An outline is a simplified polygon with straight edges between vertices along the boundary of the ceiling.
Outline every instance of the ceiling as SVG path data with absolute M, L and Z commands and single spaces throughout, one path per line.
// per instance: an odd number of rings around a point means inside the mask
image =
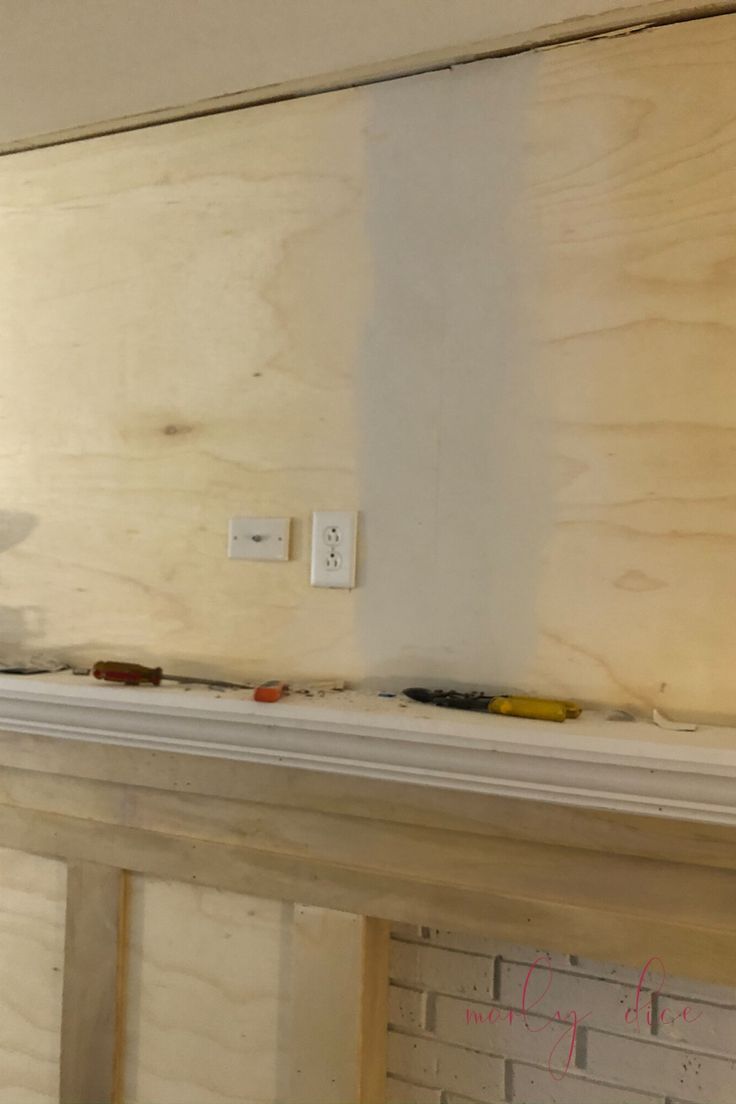
M 596 28 L 684 9 L 712 9 L 713 3 L 697 0 L 467 0 L 195 0 L 0 0 L 0 148 L 46 135 L 170 109 L 181 112 L 183 106 L 286 84 L 313 87 L 367 75 L 402 72 L 410 58 L 426 65 L 551 35 L 560 24 L 581 20 Z

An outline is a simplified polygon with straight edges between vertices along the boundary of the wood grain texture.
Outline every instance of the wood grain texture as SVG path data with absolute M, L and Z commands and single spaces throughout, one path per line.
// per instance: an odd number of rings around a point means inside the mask
M 133 877 L 131 889 L 131 932 L 128 996 L 128 1044 L 125 1073 L 125 1100 L 133 1104 L 269 1104 L 279 1099 L 279 1077 L 283 1077 L 282 1020 L 289 987 L 289 947 L 292 906 L 200 886 Z
M 186 811 L 187 823 L 195 830 L 210 817 L 221 823 L 223 802 L 209 803 L 208 798 L 232 800 L 251 805 L 280 808 L 285 816 L 315 810 L 327 816 L 349 817 L 533 842 L 541 839 L 550 844 L 597 851 L 736 869 L 733 828 L 584 809 L 482 794 L 465 794 L 402 783 L 336 776 L 315 772 L 111 746 L 105 746 L 6 731 L 0 733 L 0 794 L 2 804 L 62 813 L 83 807 L 94 817 L 122 816 L 132 803 L 139 810 L 154 804 L 159 818 L 166 809 Z
M 0 643 L 6 652 L 52 651 L 82 662 L 125 652 L 178 669 L 235 676 L 343 676 L 400 685 L 428 679 L 482 683 L 721 718 L 735 712 L 736 623 L 724 598 L 733 585 L 734 282 L 733 105 L 736 100 L 736 18 L 725 16 L 464 67 L 445 72 L 4 159 L 0 172 L 0 363 L 5 415 L 0 467 L 3 584 L 14 596 L 0 612 Z M 364 510 L 360 584 L 353 594 L 309 588 L 305 534 L 310 510 L 327 505 Z M 287 564 L 244 564 L 224 559 L 227 518 L 246 511 L 295 517 L 294 560 Z
M 378 997 L 387 984 L 388 926 L 350 913 L 277 902 L 200 886 L 134 876 L 131 886 L 132 915 L 125 1100 L 154 1104 L 223 1101 L 293 1104 L 343 1104 L 347 1101 L 379 1104 L 373 1088 L 385 1081 L 385 1004 Z
M 299 793 L 297 779 L 289 779 L 300 803 L 268 803 L 265 776 L 259 777 L 260 795 L 223 798 L 140 787 L 6 770 L 3 774 L 0 841 L 53 856 L 121 866 L 152 875 L 364 915 L 495 934 L 499 938 L 519 941 L 519 929 L 532 944 L 637 965 L 655 942 L 676 972 L 717 979 L 729 970 L 735 942 L 736 874 L 733 857 L 733 834 L 724 829 L 692 832 L 693 848 L 676 826 L 657 823 L 649 835 L 645 818 L 605 817 L 566 822 L 563 810 L 538 808 L 525 823 L 523 802 L 518 802 L 521 830 L 504 829 L 498 817 L 482 831 L 480 805 L 464 823 L 458 806 L 466 797 L 454 795 L 455 813 L 446 805 L 429 814 L 430 792 L 402 819 L 397 787 L 394 816 L 379 800 L 371 817 L 366 787 L 360 815 L 345 808 L 341 779 L 330 779 L 335 805 L 331 810 L 328 786 Z M 574 845 L 574 830 L 584 834 L 588 825 L 595 844 L 588 848 Z
M 2 807 L 0 811 L 0 838 L 12 846 L 24 846 L 38 853 L 104 863 L 116 855 L 129 866 L 153 875 L 282 901 L 298 900 L 325 908 L 489 935 L 508 941 L 523 940 L 569 954 L 572 946 L 599 960 L 615 959 L 625 965 L 637 965 L 654 941 L 673 973 L 727 984 L 736 979 L 734 904 L 735 883 L 733 872 L 663 864 L 631 865 L 615 860 L 606 893 L 598 893 L 608 867 L 599 859 L 596 883 L 585 892 L 579 872 L 576 892 L 568 898 L 534 890 L 536 876 L 551 878 L 546 862 L 558 857 L 543 850 L 530 851 L 511 885 L 493 885 L 490 876 L 480 885 L 422 879 L 407 871 L 388 873 L 277 854 L 264 854 L 231 845 L 187 840 L 142 830 L 98 825 L 90 832 L 90 822 Z M 700 896 L 691 910 L 688 900 L 683 901 L 684 887 Z
M 360 1069 L 359 1101 L 363 1104 L 384 1104 L 386 1088 L 387 1058 L 387 1047 L 388 1041 L 386 1027 L 389 1017 L 389 966 L 391 925 L 389 921 L 369 917 L 364 919 L 363 953 L 361 986 Z
M 2 517 L 3 583 L 17 589 L 11 608 L 0 610 L 1 644 L 75 652 L 96 658 L 121 648 L 204 673 L 237 669 L 239 679 L 280 670 L 340 674 L 356 665 L 350 593 L 310 589 L 304 573 L 308 505 L 331 501 L 356 508 L 352 371 L 368 293 L 360 196 L 363 106 L 350 95 L 236 119 L 208 120 L 205 128 L 167 130 L 160 138 L 151 131 L 140 156 L 141 134 L 124 138 L 122 147 L 90 143 L 48 164 L 34 154 L 4 161 L 0 174 L 0 235 L 8 262 L 0 274 L 0 318 L 10 320 L 41 299 L 58 360 L 71 357 L 67 368 L 44 385 L 49 347 L 35 325 L 21 390 L 15 388 L 0 460 L 0 486 L 19 481 Z M 241 514 L 296 516 L 292 562 L 244 564 L 226 559 L 227 518 Z M 39 414 L 55 424 L 41 448 L 43 477 L 22 438 L 33 416 L 27 402 L 34 390 Z M 63 487 L 83 486 L 78 509 L 57 511 Z M 45 526 L 60 525 L 52 552 L 37 542 Z M 16 236 L 34 209 L 32 243 Z M 29 171 L 39 189 L 31 206 L 24 182 Z M 305 264 L 317 298 L 303 298 Z M 35 251 L 46 254 L 45 277 L 35 272 Z M 68 580 L 60 606 L 56 577 L 61 569 Z M 241 616 L 247 607 L 253 620 L 244 634 Z M 25 341 L 13 322 L 8 342 Z M 219 153 L 209 158 L 211 136 Z
M 126 952 L 121 940 L 126 924 L 122 911 L 126 903 L 123 887 L 126 875 L 119 869 L 86 863 L 70 863 L 67 876 L 66 927 L 64 958 L 61 1039 L 60 1104 L 123 1104 L 118 1067 L 121 1055 L 122 1039 L 119 1017 L 122 1013 L 120 988 Z
M 2 849 L 0 853 L 0 1100 L 5 1104 L 53 1104 L 58 1101 L 66 872 L 64 864 L 18 851 Z
M 366 917 L 314 908 L 308 905 L 295 905 L 289 954 L 289 980 L 288 1035 L 284 1042 L 286 1073 L 284 1100 L 290 1104 L 312 1104 L 316 1101 L 333 1104 L 360 1100 L 363 1068 L 368 1069 L 363 1045 L 364 967 L 367 934 L 371 923 Z M 371 1021 L 372 1034 L 376 1027 L 375 1021 Z
M 736 90 L 736 19 L 724 18 L 648 32 L 620 42 L 609 40 L 548 53 L 541 72 L 531 128 L 534 139 L 528 199 L 542 243 L 543 268 L 538 284 L 539 387 L 547 403 L 556 456 L 555 516 L 539 584 L 539 632 L 536 666 L 540 686 L 584 687 L 592 697 L 730 715 L 736 706 L 731 670 L 736 649 L 736 627 L 727 597 L 733 588 L 735 391 L 733 378 L 736 220 L 732 199 L 736 173 L 733 131 Z
M 718 883 L 719 872 L 687 861 L 688 856 L 670 854 L 667 864 L 636 856 L 610 854 L 613 835 L 609 835 L 609 853 L 603 857 L 598 851 L 551 845 L 541 829 L 537 840 L 518 840 L 511 837 L 432 827 L 405 825 L 396 821 L 331 813 L 322 809 L 298 810 L 254 802 L 202 799 L 193 794 L 174 797 L 154 791 L 138 791 L 129 787 L 76 786 L 71 779 L 58 780 L 49 800 L 38 781 L 25 779 L 25 788 L 18 779 L 18 800 L 0 809 L 12 808 L 80 822 L 88 820 L 99 829 L 118 827 L 180 840 L 184 849 L 207 843 L 244 847 L 258 863 L 289 856 L 308 865 L 311 860 L 364 872 L 365 876 L 383 871 L 430 882 L 491 888 L 510 896 L 525 896 L 528 885 L 540 899 L 599 900 L 601 905 L 621 907 L 630 914 L 647 913 L 657 902 L 669 914 L 684 909 L 693 922 L 706 922 L 715 902 L 705 889 Z M 686 869 L 695 898 L 683 906 L 674 887 L 674 873 Z M 630 877 L 645 889 L 640 899 L 625 892 Z M 736 877 L 732 856 L 729 873 Z M 665 873 L 671 867 L 672 879 Z

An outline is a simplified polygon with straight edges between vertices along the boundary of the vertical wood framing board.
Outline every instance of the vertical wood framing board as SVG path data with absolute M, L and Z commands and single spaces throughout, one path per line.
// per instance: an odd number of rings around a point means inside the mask
M 289 1021 L 288 1074 L 283 1100 L 289 1104 L 343 1104 L 354 1101 L 363 1104 L 382 1104 L 385 1082 L 385 1045 L 388 975 L 388 925 L 373 918 L 308 906 L 295 906 L 291 954 L 291 1008 Z
M 361 1001 L 362 1011 L 360 1042 L 361 1050 L 360 1073 L 360 1104 L 384 1104 L 387 1072 L 387 1038 L 386 1027 L 388 1020 L 390 935 L 391 926 L 389 922 L 370 917 L 364 917 L 364 928 L 363 969 Z
M 122 988 L 125 966 L 125 872 L 115 868 L 88 863 L 71 863 L 68 868 L 61 1041 L 60 1104 L 122 1104 L 120 1072 Z
M 282 1020 L 289 980 L 284 971 L 290 937 L 292 906 L 229 892 L 132 875 L 125 1073 L 125 1104 L 270 1104 L 278 1099 L 277 1085 L 284 1059 L 281 1049 Z
M 58 1101 L 63 965 L 66 867 L 65 863 L 0 848 L 0 1104 L 54 1104 Z

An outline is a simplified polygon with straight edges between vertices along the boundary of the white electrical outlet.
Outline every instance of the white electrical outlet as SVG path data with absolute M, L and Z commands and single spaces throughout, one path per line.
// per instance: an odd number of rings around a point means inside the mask
M 311 575 L 312 586 L 352 589 L 355 585 L 356 546 L 357 528 L 357 512 L 320 511 L 313 513 Z

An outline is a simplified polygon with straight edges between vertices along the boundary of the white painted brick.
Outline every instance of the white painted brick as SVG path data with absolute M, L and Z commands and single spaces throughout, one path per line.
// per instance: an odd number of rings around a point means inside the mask
M 555 1081 L 547 1070 L 513 1063 L 512 1068 L 513 1103 L 518 1104 L 664 1104 L 664 1097 L 603 1085 L 568 1072 L 561 1081 Z
M 634 1026 L 626 1024 L 626 1010 L 635 1006 L 636 992 L 634 987 L 621 985 L 614 981 L 598 980 L 549 969 L 542 963 L 531 973 L 525 1006 L 536 1014 L 552 1017 L 558 1009 L 562 1018 L 567 1018 L 570 1010 L 575 1012 L 580 1023 L 585 1016 L 584 1026 L 631 1036 Z M 499 971 L 500 991 L 498 1000 L 500 1004 L 520 1009 L 524 987 L 530 968 L 526 965 L 502 962 Z M 641 1034 L 650 1035 L 651 1030 L 647 1022 L 646 1007 L 651 995 L 643 991 L 639 999 Z
M 713 1003 L 736 1008 L 736 987 L 711 984 L 688 979 L 674 977 L 667 978 L 662 987 L 662 992 L 673 996 L 677 996 L 685 1000 L 689 998 L 707 1003 Z
M 552 967 L 562 970 L 569 969 L 570 962 L 568 954 L 554 953 L 540 949 L 536 949 L 521 945 L 498 942 L 496 955 L 507 961 L 517 962 L 530 964 L 541 955 L 547 955 L 551 961 Z
M 442 1089 L 482 1101 L 502 1101 L 504 1094 L 504 1061 L 432 1039 L 420 1038 L 389 1032 L 388 1041 L 388 1071 L 391 1076 L 429 1087 Z
M 690 998 L 704 1002 L 736 1007 L 736 987 L 711 984 L 707 982 L 668 976 L 664 960 L 664 977 L 654 966 L 645 980 L 645 987 L 650 988 L 660 988 L 663 993 L 679 996 L 685 999 Z M 580 958 L 569 968 L 571 972 L 584 974 L 599 978 L 610 978 L 625 984 L 637 985 L 641 974 L 647 964 L 644 960 L 640 966 L 634 967 L 623 966 L 584 958 Z
M 686 1101 L 672 1096 L 666 1098 L 665 1104 L 692 1104 L 692 1101 Z
M 443 1093 L 442 1104 L 505 1104 L 505 1101 L 493 1101 L 485 1100 L 481 1102 L 462 1096 L 452 1093 Z
M 674 1024 L 663 1023 L 658 1019 L 656 1034 L 658 1039 L 665 1043 L 685 1046 L 696 1051 L 710 1052 L 736 1059 L 736 1010 L 663 995 L 658 998 L 658 1009 L 669 1020 L 676 1018 Z M 681 1017 L 686 1013 L 689 1018 L 687 1022 Z
M 391 940 L 390 977 L 395 983 L 425 988 L 435 992 L 446 993 L 478 1000 L 493 1000 L 493 976 L 494 960 L 486 957 L 417 944 Z
M 736 1061 L 704 1056 L 665 1046 L 656 1040 L 629 1039 L 592 1030 L 586 1033 L 586 1073 L 590 1078 L 644 1091 L 678 1097 L 696 1104 L 733 1104 L 736 1099 Z
M 416 1104 L 436 1103 L 439 1092 L 442 1104 L 503 1103 L 503 1059 L 513 1063 L 513 1104 L 666 1104 L 716 1104 L 736 1104 L 736 988 L 667 977 L 658 1004 L 676 1014 L 687 1004 L 699 1018 L 687 1024 L 680 1017 L 674 1025 L 660 1025 L 653 1038 L 642 1012 L 640 1031 L 625 1022 L 625 1010 L 633 1004 L 642 968 L 551 955 L 551 988 L 529 1017 L 530 1027 L 550 1025 L 540 1032 L 529 1032 L 519 1014 L 522 988 L 532 962 L 544 951 L 474 936 L 409 925 L 394 925 L 391 960 L 391 1019 L 406 1031 L 421 1033 L 416 1039 L 390 1032 L 393 1061 L 410 1051 L 412 1061 L 407 1069 L 391 1069 L 397 1079 L 434 1095 L 417 1097 Z M 563 1017 L 573 1008 L 587 1030 L 581 1060 L 588 1054 L 585 1071 L 571 1066 L 562 1081 L 553 1080 L 547 1068 L 551 1049 L 563 1034 L 553 1067 L 560 1072 L 568 1056 L 569 1026 L 543 1018 L 558 1009 Z M 515 1009 L 516 1020 L 467 1022 L 467 1009 L 486 1015 L 491 1008 Z M 533 1001 L 546 985 L 546 971 L 540 963 L 529 996 Z M 491 1001 L 494 960 L 500 992 L 497 1003 Z M 415 1104 L 411 1099 L 394 1098 L 389 1104 Z M 652 971 L 648 981 L 660 984 L 660 978 Z M 641 998 L 645 1008 L 650 995 L 647 988 Z
M 386 1084 L 386 1104 L 442 1104 L 442 1090 L 426 1088 L 388 1077 Z
M 388 1017 L 390 1025 L 410 1030 L 425 1030 L 427 1023 L 427 993 L 391 986 L 389 990 Z
M 541 954 L 550 953 L 523 945 L 513 944 L 468 933 L 454 933 L 440 929 L 425 927 L 414 929 L 419 934 L 413 935 L 407 929 L 414 927 L 407 925 L 395 925 L 393 929 L 403 939 L 413 939 L 439 947 L 492 957 L 500 956 L 511 961 L 531 962 Z M 569 965 L 569 956 L 561 954 L 550 954 L 554 965 L 562 969 Z
M 520 1059 L 546 1067 L 550 1061 L 553 1069 L 564 1070 L 570 1045 L 571 1029 L 569 1024 L 556 1023 L 537 1016 L 528 1016 L 529 1028 L 518 1012 L 511 1012 L 511 1024 L 505 1018 L 495 1023 L 484 1022 L 480 1023 L 468 1022 L 467 1010 L 487 1015 L 494 1006 L 439 996 L 435 1006 L 435 1033 L 438 1038 L 494 1055 Z M 574 1055 L 570 1067 L 575 1064 Z M 508 1014 L 508 1009 L 501 1011 Z
M 643 960 L 640 966 L 625 966 L 609 963 L 604 963 L 580 957 L 570 969 L 572 973 L 585 975 L 600 979 L 608 979 L 617 981 L 621 983 L 636 986 L 646 964 Z

